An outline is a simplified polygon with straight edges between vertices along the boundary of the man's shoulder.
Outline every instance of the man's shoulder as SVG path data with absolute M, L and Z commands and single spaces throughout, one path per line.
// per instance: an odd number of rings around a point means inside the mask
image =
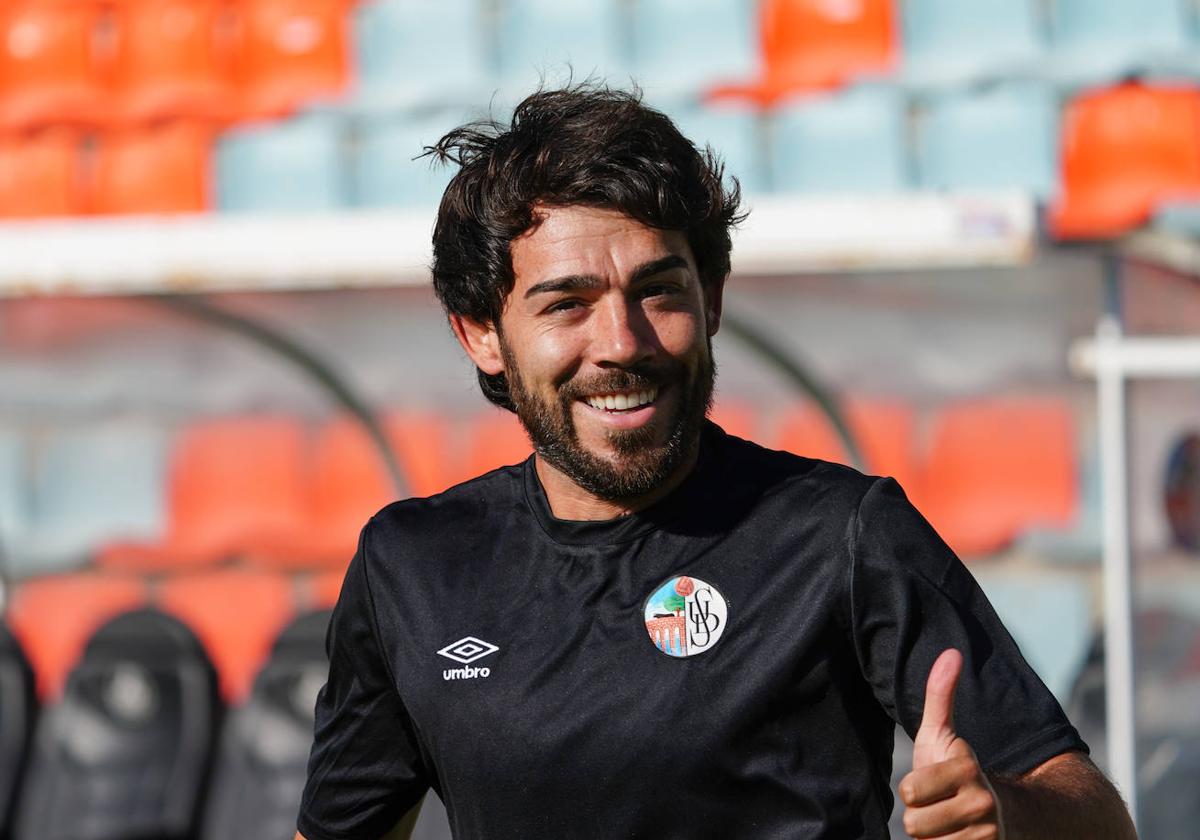
M 381 536 L 400 535 L 409 540 L 424 533 L 445 539 L 464 528 L 485 529 L 487 523 L 503 516 L 503 510 L 523 500 L 523 463 L 495 469 L 430 496 L 405 498 L 391 503 L 372 516 L 369 527 L 373 533 Z

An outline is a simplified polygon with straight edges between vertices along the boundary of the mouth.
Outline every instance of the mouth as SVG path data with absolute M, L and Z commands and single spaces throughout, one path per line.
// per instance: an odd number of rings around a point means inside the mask
M 596 394 L 585 397 L 581 400 L 595 409 L 610 413 L 633 412 L 652 404 L 659 394 L 658 386 L 647 389 Z

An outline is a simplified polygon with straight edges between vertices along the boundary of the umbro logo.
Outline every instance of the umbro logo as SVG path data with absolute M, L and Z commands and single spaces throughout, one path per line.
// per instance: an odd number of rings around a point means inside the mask
M 448 645 L 437 652 L 440 655 L 460 663 L 469 667 L 444 669 L 443 674 L 444 680 L 483 678 L 490 676 L 490 669 L 486 667 L 470 667 L 469 664 L 500 650 L 497 646 L 472 636 L 468 636 Z

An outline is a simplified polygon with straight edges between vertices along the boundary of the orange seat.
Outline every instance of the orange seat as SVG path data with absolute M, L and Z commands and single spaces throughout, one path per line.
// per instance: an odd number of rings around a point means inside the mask
M 159 545 L 109 545 L 98 554 L 97 563 L 110 568 L 157 570 L 195 567 L 295 544 L 308 525 L 305 464 L 306 432 L 299 422 L 289 418 L 261 417 L 207 421 L 187 428 L 175 445 L 170 464 L 167 538 Z
M 209 130 L 197 124 L 183 123 L 169 123 L 146 128 L 130 128 L 109 133 L 100 140 L 95 159 L 91 206 L 94 211 L 103 214 L 200 212 L 210 207 L 211 136 Z
M 847 422 L 861 449 L 867 472 L 894 477 L 910 494 L 918 483 L 919 473 L 915 443 L 915 416 L 911 407 L 900 402 L 879 400 L 850 399 L 844 407 Z M 785 411 L 780 420 L 778 447 L 802 456 L 840 463 L 849 463 L 848 454 L 828 418 L 809 402 Z
M 756 415 L 753 407 L 746 404 L 722 400 L 715 403 L 708 417 L 726 432 L 731 435 L 745 439 L 757 441 L 756 433 L 757 421 Z
M 0 217 L 7 218 L 61 216 L 79 214 L 84 207 L 82 186 L 80 180 L 80 140 L 73 130 L 51 129 L 40 133 L 23 137 L 0 137 Z
M 312 609 L 331 609 L 337 602 L 346 573 L 344 569 L 321 572 L 308 580 L 308 607 Z
M 1078 498 L 1075 427 L 1070 407 L 1058 400 L 1009 398 L 964 402 L 942 410 L 932 426 L 928 456 L 923 463 L 923 479 L 913 500 L 951 547 L 964 556 L 992 553 L 1005 547 L 1024 530 L 1033 525 L 1070 526 Z
M 32 579 L 16 586 L 12 592 L 7 621 L 28 655 L 36 675 L 38 695 L 44 703 L 53 702 L 61 696 L 68 674 L 79 658 L 91 634 L 107 620 L 123 612 L 145 605 L 147 594 L 144 582 L 134 578 L 87 574 Z
M 286 577 L 262 570 L 228 569 L 178 576 L 165 580 L 157 600 L 162 609 L 187 624 L 197 635 L 217 669 L 222 695 L 230 705 L 240 703 L 248 697 L 255 677 L 268 656 L 278 634 L 295 613 L 292 585 Z
M 466 480 L 503 466 L 519 463 L 528 458 L 532 450 L 529 439 L 516 415 L 509 412 L 489 411 L 472 419 L 468 425 L 468 437 L 460 480 Z
M 308 103 L 338 96 L 347 88 L 349 81 L 349 28 L 345 0 L 242 0 L 238 7 L 235 44 L 237 75 L 241 96 L 240 109 L 245 117 L 263 117 L 284 115 Z
M 1158 205 L 1173 198 L 1194 199 L 1200 197 L 1200 91 L 1193 88 L 1157 86 L 1128 83 L 1080 95 L 1067 106 L 1063 120 L 1060 158 L 1062 194 L 1050 210 L 1050 225 L 1055 235 L 1062 238 L 1100 238 L 1118 235 L 1148 221 Z
M 762 0 L 759 13 L 760 39 L 765 77 L 748 86 L 720 87 L 715 95 L 750 95 L 763 104 L 769 104 L 793 92 L 829 89 L 848 83 L 859 77 L 887 74 L 897 66 L 899 47 L 894 0 Z
M 115 93 L 113 110 L 119 120 L 132 122 L 181 117 L 217 119 L 233 116 L 230 103 L 233 95 L 228 39 L 222 37 L 225 0 L 124 0 L 113 8 L 115 40 L 111 72 Z
M 47 0 L 8 0 L 0 6 L 0 129 L 23 130 L 51 124 L 92 124 L 103 114 L 103 86 L 99 76 L 95 46 L 100 14 L 98 4 L 84 0 L 70 2 Z

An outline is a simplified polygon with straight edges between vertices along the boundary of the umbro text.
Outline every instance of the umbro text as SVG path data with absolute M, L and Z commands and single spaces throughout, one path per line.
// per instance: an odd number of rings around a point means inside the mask
M 464 679 L 485 678 L 490 676 L 490 669 L 486 667 L 469 667 L 446 669 L 443 672 L 443 677 L 445 681 Z

